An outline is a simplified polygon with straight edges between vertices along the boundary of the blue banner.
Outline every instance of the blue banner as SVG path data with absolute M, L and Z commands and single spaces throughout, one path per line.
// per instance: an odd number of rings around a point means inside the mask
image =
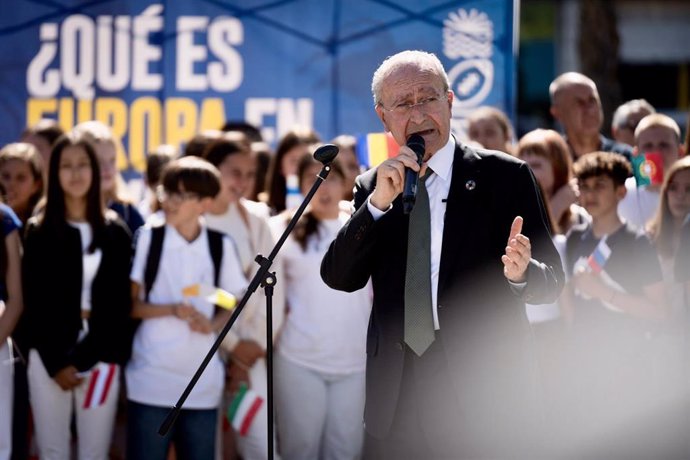
M 373 71 L 388 56 L 404 49 L 421 49 L 437 53 L 447 70 L 457 99 L 453 108 L 453 131 L 463 133 L 463 118 L 478 105 L 493 105 L 513 116 L 515 103 L 516 0 L 444 1 L 380 0 L 285 0 L 281 1 L 177 0 L 173 1 L 109 0 L 42 2 L 23 0 L 3 3 L 0 19 L 0 69 L 0 146 L 17 140 L 24 128 L 43 118 L 55 118 L 65 130 L 84 120 L 97 119 L 109 124 L 124 143 L 117 163 L 122 170 L 143 171 L 146 153 L 161 143 L 180 145 L 200 130 L 220 128 L 226 120 L 245 120 L 261 127 L 264 138 L 271 144 L 296 125 L 312 127 L 326 140 L 343 133 L 356 134 L 382 130 L 374 111 L 370 87 Z

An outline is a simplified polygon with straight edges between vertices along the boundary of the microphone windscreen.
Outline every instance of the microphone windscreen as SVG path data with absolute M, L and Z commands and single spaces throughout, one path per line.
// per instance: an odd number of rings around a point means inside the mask
M 313 155 L 315 159 L 325 165 L 331 163 L 338 153 L 339 149 L 336 145 L 330 144 L 326 144 L 317 148 Z

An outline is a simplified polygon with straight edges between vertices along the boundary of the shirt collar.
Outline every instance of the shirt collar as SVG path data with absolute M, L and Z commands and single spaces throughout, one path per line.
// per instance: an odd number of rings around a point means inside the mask
M 454 157 L 456 143 L 454 138 L 451 134 L 446 145 L 436 152 L 427 162 L 427 166 L 431 168 L 435 174 L 442 178 L 444 181 L 448 181 L 450 178 Z
M 205 225 L 202 225 L 200 235 L 193 241 L 189 242 L 171 225 L 166 223 L 166 232 L 164 243 L 172 249 L 177 249 L 190 248 L 195 250 L 199 248 L 203 249 L 208 246 L 205 228 Z M 202 220 L 202 222 L 206 222 Z

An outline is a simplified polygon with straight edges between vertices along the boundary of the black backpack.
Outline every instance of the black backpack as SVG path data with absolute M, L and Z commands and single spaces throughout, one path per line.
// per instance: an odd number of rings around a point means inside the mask
M 152 227 L 152 232 L 151 241 L 144 271 L 144 277 L 145 301 L 148 302 L 150 292 L 157 276 L 165 233 L 165 225 Z M 223 253 L 223 238 L 224 234 L 207 228 L 207 232 L 210 254 L 212 259 L 214 270 L 214 286 L 218 287 L 219 281 L 219 276 Z

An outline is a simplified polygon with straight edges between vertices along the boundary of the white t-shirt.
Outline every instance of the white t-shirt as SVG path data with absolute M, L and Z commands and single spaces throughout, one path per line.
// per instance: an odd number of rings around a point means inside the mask
M 651 189 L 647 186 L 637 187 L 636 182 L 634 177 L 626 179 L 625 185 L 627 192 L 625 197 L 618 205 L 618 212 L 620 217 L 625 221 L 633 225 L 639 230 L 643 230 L 646 224 L 654 215 L 660 203 L 660 191 Z
M 319 225 L 317 234 L 310 237 L 305 252 L 292 236 L 286 240 L 281 252 L 284 264 L 287 302 L 289 310 L 279 339 L 278 350 L 284 357 L 300 365 L 322 372 L 337 374 L 345 374 L 364 371 L 366 362 L 366 336 L 371 307 L 371 285 L 352 293 L 333 290 L 324 283 L 320 275 L 321 261 L 330 244 L 349 217 L 346 213 L 342 213 L 338 219 L 322 221 Z M 287 225 L 284 214 L 271 219 L 270 224 L 275 238 L 279 237 Z
M 81 242 L 83 258 L 81 306 L 82 311 L 91 311 L 91 292 L 93 281 L 99 268 L 102 256 L 102 252 L 100 248 L 95 249 L 92 254 L 88 252 L 88 248 L 92 242 L 93 234 L 91 226 L 88 222 L 80 222 L 68 221 L 69 225 L 79 230 Z
M 175 403 L 216 339 L 216 334 L 202 334 L 191 330 L 187 322 L 174 316 L 144 319 L 134 337 L 132 356 L 126 368 L 126 378 L 128 398 L 139 403 L 156 406 L 169 407 Z M 214 271 L 205 226 L 195 241 L 187 242 L 171 225 L 166 225 L 165 234 L 157 276 L 149 297 L 150 304 L 169 304 L 183 301 L 182 289 L 193 284 L 214 285 Z M 224 384 L 224 366 L 217 354 L 209 364 L 186 401 L 185 408 L 194 409 L 210 409 L 218 406 Z M 228 238 L 223 238 L 223 254 L 218 286 L 240 298 L 248 285 L 242 272 L 234 246 Z M 137 241 L 135 256 L 130 278 L 141 286 L 140 291 L 143 299 L 144 272 L 151 239 L 151 226 L 142 227 Z M 214 315 L 214 305 L 201 298 L 189 298 L 188 301 L 209 319 Z

